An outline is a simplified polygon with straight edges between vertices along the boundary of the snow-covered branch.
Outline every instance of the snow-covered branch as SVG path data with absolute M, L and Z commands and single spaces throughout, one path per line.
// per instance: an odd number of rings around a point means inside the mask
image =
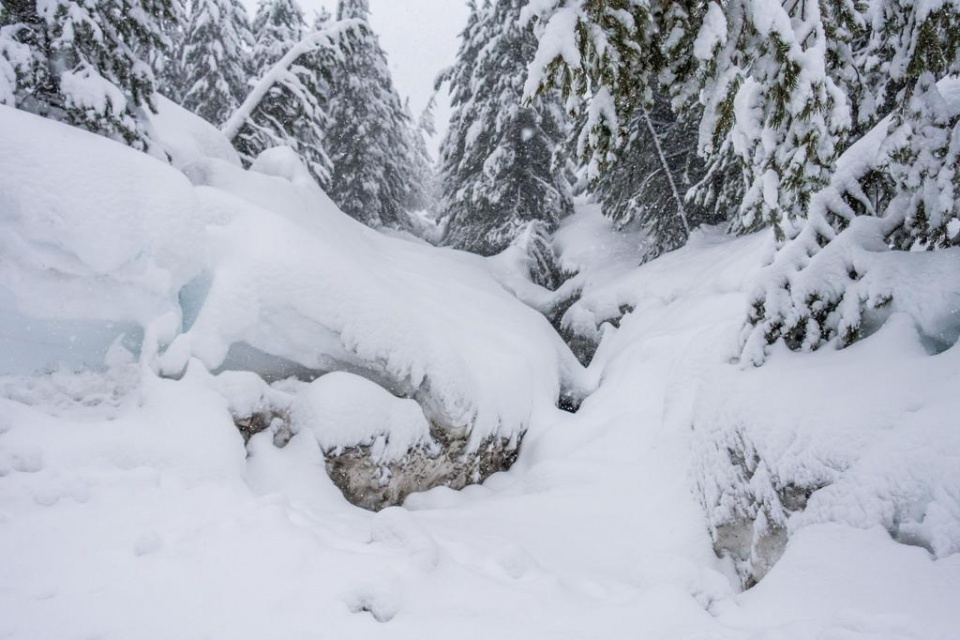
M 244 101 L 222 126 L 221 130 L 228 139 L 233 141 L 271 87 L 278 83 L 296 61 L 302 56 L 320 49 L 329 49 L 339 56 L 343 56 L 338 47 L 342 37 L 351 30 L 361 28 L 365 23 L 360 20 L 342 20 L 326 29 L 314 32 L 305 37 L 288 51 L 285 55 L 266 72 L 251 90 Z

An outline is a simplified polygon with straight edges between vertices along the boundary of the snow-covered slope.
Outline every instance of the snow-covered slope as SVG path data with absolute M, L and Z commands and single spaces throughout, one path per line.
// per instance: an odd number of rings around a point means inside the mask
M 435 423 L 454 433 L 470 435 L 475 446 L 494 433 L 507 437 L 529 428 L 538 413 L 549 415 L 564 385 L 576 384 L 577 364 L 543 318 L 510 296 L 475 258 L 380 235 L 342 214 L 313 182 L 291 150 L 271 149 L 247 171 L 218 158 L 194 160 L 180 171 L 108 141 L 10 109 L 0 110 L 0 202 L 3 256 L 0 278 L 10 324 L 98 322 L 98 327 L 120 323 L 111 338 L 141 328 L 145 362 L 156 360 L 165 374 L 178 375 L 193 357 L 213 371 L 226 362 L 232 346 L 242 344 L 319 372 L 344 368 L 359 371 L 399 394 L 417 397 Z M 19 370 L 18 362 L 6 362 L 6 370 Z
M 956 413 L 957 346 L 930 356 L 909 324 L 892 317 L 883 330 L 850 349 L 809 354 L 775 353 L 760 370 L 734 363 L 750 285 L 773 246 L 765 235 L 734 239 L 702 231 L 689 246 L 638 268 L 639 244 L 587 208 L 566 222 L 558 237 L 562 265 L 581 271 L 572 283 L 583 295 L 567 312 L 567 326 L 602 340 L 586 375 L 581 377 L 547 321 L 505 291 L 522 287 L 506 260 L 487 261 L 378 235 L 339 215 L 284 151 L 269 153 L 248 173 L 221 159 L 196 157 L 182 172 L 103 140 L 0 107 L 0 274 L 4 375 L 0 380 L 0 637 L 20 639 L 319 638 L 631 638 L 757 640 L 950 640 L 960 627 Z M 371 513 L 349 505 L 325 473 L 324 449 L 369 435 L 380 456 L 395 456 L 383 427 L 393 425 L 399 442 L 420 442 L 425 428 L 410 400 L 389 397 L 382 388 L 411 394 L 451 426 L 471 415 L 478 433 L 530 426 L 514 468 L 459 492 L 441 488 L 409 497 L 403 507 Z M 245 443 L 232 418 L 286 397 L 299 433 L 264 430 Z M 219 371 L 217 367 L 267 369 L 274 372 L 344 368 L 381 384 L 381 388 L 345 372 L 269 386 L 250 372 Z M 575 415 L 552 406 L 564 383 L 596 388 Z M 754 559 L 770 560 L 758 585 L 743 593 L 740 580 Z M 84 370 L 34 373 L 60 360 Z

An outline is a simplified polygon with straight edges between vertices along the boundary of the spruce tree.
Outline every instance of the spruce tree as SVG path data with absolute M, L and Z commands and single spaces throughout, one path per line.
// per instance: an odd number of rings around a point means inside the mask
M 702 224 L 725 223 L 740 205 L 744 191 L 742 166 L 732 154 L 732 144 L 723 145 L 706 160 L 700 157 L 699 131 L 704 109 L 699 100 L 702 79 L 699 38 L 708 4 L 693 0 L 673 2 L 645 2 L 637 0 L 622 0 L 610 3 L 552 3 L 542 15 L 541 44 L 526 91 L 535 95 L 555 85 L 564 93 L 566 107 L 574 112 L 577 124 L 571 146 L 583 167 L 579 172 L 587 189 L 619 227 L 634 225 L 646 230 L 644 260 L 684 245 L 692 229 Z M 561 42 L 573 41 L 579 56 L 574 57 Z
M 330 196 L 345 213 L 370 226 L 409 227 L 408 207 L 413 206 L 411 192 L 421 187 L 416 167 L 416 151 L 411 120 L 393 85 L 385 54 L 368 23 L 369 6 L 366 0 L 340 0 L 337 9 L 337 20 L 359 20 L 361 26 L 346 35 L 343 44 L 346 53 L 332 76 L 330 107 L 330 133 L 327 142 L 334 171 L 328 191 Z
M 827 70 L 827 34 L 818 0 L 801 0 L 781 5 L 780 0 L 764 0 L 759 7 L 753 5 L 760 0 L 735 0 L 725 4 L 725 15 L 714 18 L 725 25 L 724 34 L 718 34 L 718 47 L 705 62 L 704 94 L 706 101 L 703 148 L 712 155 L 731 143 L 747 172 L 748 182 L 736 226 L 747 232 L 771 224 L 781 242 L 796 233 L 796 223 L 804 218 L 811 194 L 825 186 L 851 122 L 850 109 L 845 96 Z
M 412 212 L 425 212 L 434 213 L 436 202 L 436 182 L 434 164 L 427 147 L 427 136 L 437 134 L 432 113 L 435 103 L 435 98 L 431 99 L 419 118 L 414 119 L 409 108 L 409 100 L 405 105 L 405 109 L 408 115 L 408 134 L 413 145 L 413 172 L 415 177 L 408 192 L 405 204 L 406 210 Z
M 524 104 L 525 71 L 534 58 L 538 44 L 531 25 L 521 24 L 520 15 L 527 2 L 520 0 L 501 0 L 478 7 L 472 3 L 469 22 L 461 37 L 461 46 L 456 65 L 444 77 L 450 82 L 455 112 L 441 151 L 442 220 L 446 226 L 444 244 L 489 256 L 504 250 L 534 222 L 549 232 L 572 208 L 569 190 L 554 153 L 565 137 L 565 116 L 554 94 L 547 92 L 533 105 Z
M 624 124 L 636 115 L 638 106 L 651 108 L 656 85 L 656 77 L 663 64 L 651 3 L 646 0 L 611 0 L 607 2 L 553 0 L 537 4 L 539 21 L 538 31 L 540 42 L 525 88 L 527 96 L 537 96 L 556 87 L 560 90 L 566 110 L 579 114 L 577 129 L 573 132 L 576 152 L 585 166 L 587 178 L 593 182 L 602 174 L 616 149 L 629 134 Z
M 189 0 L 171 0 L 172 10 L 171 15 L 158 20 L 158 28 L 166 44 L 163 48 L 153 47 L 141 48 L 138 52 L 143 60 L 147 62 L 153 72 L 156 91 L 162 95 L 175 102 L 179 103 L 183 99 L 179 80 L 180 66 L 178 61 L 184 45 L 185 29 L 188 17 L 187 6 Z
M 896 126 L 889 148 L 889 171 L 892 182 L 892 196 L 887 208 L 888 216 L 895 216 L 902 220 L 890 238 L 891 244 L 901 250 L 936 249 L 960 244 L 960 233 L 956 228 L 960 222 L 960 114 L 950 114 L 932 73 L 928 71 L 921 74 L 904 107 L 895 117 Z
M 642 259 L 647 260 L 683 246 L 689 238 L 691 230 L 702 224 L 719 224 L 726 221 L 730 211 L 687 196 L 697 182 L 707 177 L 704 162 L 697 156 L 698 124 L 693 118 L 681 119 L 674 113 L 666 96 L 658 92 L 651 106 L 637 105 L 634 114 L 621 125 L 627 133 L 626 138 L 612 153 L 614 158 L 607 160 L 607 169 L 594 181 L 591 192 L 601 204 L 604 214 L 614 220 L 619 228 L 638 227 L 645 231 L 645 245 Z
M 782 342 L 792 349 L 812 350 L 833 341 L 841 347 L 864 336 L 864 319 L 871 310 L 897 303 L 900 296 L 911 298 L 911 291 L 898 289 L 870 271 L 878 263 L 860 257 L 888 250 L 933 250 L 960 244 L 960 213 L 956 197 L 960 183 L 960 112 L 949 110 L 937 81 L 960 74 L 960 2 L 945 2 L 931 12 L 928 5 L 907 0 L 878 0 L 866 10 L 865 32 L 852 50 L 862 82 L 860 98 L 862 122 L 878 121 L 868 135 L 859 136 L 856 158 L 815 197 L 804 226 L 796 238 L 781 249 L 772 265 L 766 269 L 752 300 L 743 342 L 743 359 L 758 365 L 765 360 L 770 343 Z
M 145 150 L 150 147 L 146 112 L 154 110 L 155 79 L 149 65 L 143 58 L 144 52 L 162 50 L 169 46 L 162 26 L 178 20 L 177 4 L 172 0 L 105 0 L 93 3 L 76 0 L 56 0 L 40 3 L 23 0 L 6 1 L 0 19 L 0 54 L 4 59 L 0 73 L 6 80 L 6 88 L 0 91 L 0 100 L 21 109 L 71 124 Z
M 283 145 L 289 146 L 296 150 L 317 182 L 324 188 L 328 186 L 331 173 L 330 160 L 325 148 L 324 133 L 328 126 L 327 114 L 324 105 L 327 89 L 323 78 L 314 64 L 317 59 L 308 54 L 299 57 L 290 68 L 277 75 L 233 139 L 234 144 L 245 162 L 251 162 L 265 149 Z M 253 25 L 255 41 L 252 51 L 250 66 L 257 80 L 271 72 L 276 63 L 301 42 L 307 33 L 302 12 L 293 0 L 264 0 L 260 3 Z
M 181 46 L 178 52 L 176 81 L 181 105 L 217 126 L 223 124 L 246 97 L 250 73 L 248 56 L 253 40 L 245 7 L 237 0 L 193 0 L 189 18 L 185 27 Z

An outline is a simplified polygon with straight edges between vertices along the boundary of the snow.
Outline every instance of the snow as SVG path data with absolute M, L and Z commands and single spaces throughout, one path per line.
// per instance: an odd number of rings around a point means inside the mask
M 291 76 L 292 68 L 299 58 L 310 52 L 326 48 L 336 55 L 341 55 L 335 45 L 349 31 L 357 28 L 360 23 L 356 20 L 344 20 L 336 23 L 325 29 L 307 34 L 302 40 L 292 47 L 275 63 L 264 72 L 262 76 L 255 81 L 243 102 L 221 127 L 226 138 L 231 141 L 236 137 L 269 90 L 284 79 Z
M 0 283 L 14 298 L 13 318 L 136 324 L 142 328 L 145 357 L 160 351 L 156 366 L 176 376 L 196 357 L 211 371 L 223 365 L 233 345 L 242 344 L 320 372 L 343 368 L 363 371 L 400 395 L 418 396 L 433 420 L 452 432 L 469 435 L 474 446 L 495 433 L 510 438 L 552 413 L 562 388 L 577 387 L 578 364 L 542 316 L 516 301 L 476 260 L 378 234 L 343 215 L 314 183 L 291 149 L 272 149 L 259 158 L 248 172 L 216 157 L 194 161 L 184 168 L 196 186 L 177 170 L 114 144 L 5 108 L 2 127 L 12 131 L 0 144 L 5 160 L 2 173 L 4 263 L 0 267 Z M 186 329 L 181 301 L 197 315 Z M 112 188 L 118 174 L 124 176 L 122 188 Z M 420 301 L 414 310 L 407 302 L 411 297 Z
M 372 446 L 374 462 L 398 460 L 415 446 L 428 444 L 430 440 L 429 426 L 420 407 L 414 400 L 397 398 L 376 384 L 359 376 L 344 372 L 335 372 L 319 378 L 298 395 L 292 410 L 294 425 L 302 429 L 311 429 L 324 452 L 359 444 Z
M 151 122 L 164 146 L 164 151 L 169 155 L 174 166 L 181 169 L 195 161 L 207 158 L 216 158 L 237 166 L 241 166 L 240 158 L 236 151 L 215 127 L 201 118 L 181 108 L 166 98 L 158 96 L 156 100 L 157 113 L 149 115 Z
M 698 59 L 706 61 L 711 59 L 715 53 L 716 46 L 725 44 L 728 34 L 727 22 L 722 9 L 719 5 L 711 3 L 708 7 L 700 30 L 694 43 L 694 54 Z
M 53 126 L 34 116 L 2 106 L 0 146 L 0 239 L 0 288 L 13 296 L 19 313 L 34 319 L 145 323 L 168 314 L 178 313 L 177 292 L 203 268 L 206 252 L 202 242 L 203 220 L 190 182 L 177 170 L 114 143 L 66 126 Z
M 536 56 L 529 66 L 528 76 L 524 89 L 525 96 L 534 96 L 539 88 L 548 84 L 543 72 L 553 60 L 560 58 L 572 69 L 578 69 L 582 62 L 579 49 L 570 34 L 574 34 L 581 13 L 574 7 L 564 7 L 554 10 L 538 37 L 539 44 Z M 521 20 L 530 20 L 532 16 L 545 14 L 553 2 L 537 2 L 525 7 Z
M 126 107 L 127 100 L 121 90 L 102 76 L 91 65 L 82 65 L 77 73 L 71 70 L 62 71 L 60 78 L 60 87 L 64 95 L 69 97 L 70 105 L 115 118 L 121 115 Z
M 879 331 L 844 351 L 777 352 L 762 369 L 734 363 L 751 286 L 776 245 L 768 232 L 736 239 L 709 228 L 695 230 L 688 246 L 640 266 L 644 237 L 614 228 L 589 204 L 564 221 L 555 241 L 562 267 L 578 273 L 555 293 L 537 289 L 519 274 L 528 266 L 518 250 L 487 260 L 379 234 L 337 212 L 289 149 L 273 149 L 245 172 L 220 153 L 208 129 L 181 129 L 189 139 L 166 142 L 183 157 L 182 171 L 95 136 L 0 106 L 0 332 L 6 340 L 0 390 L 0 637 L 66 639 L 391 637 L 654 638 L 922 640 L 952 638 L 960 626 L 960 526 L 956 389 L 960 354 L 955 343 L 931 349 L 908 315 L 894 312 Z M 427 419 L 450 429 L 470 423 L 475 435 L 528 429 L 514 467 L 464 491 L 436 488 L 376 514 L 349 506 L 324 471 L 323 448 L 370 442 L 389 457 L 431 436 Z M 782 555 L 756 587 L 742 592 L 734 561 L 715 555 L 711 533 L 732 512 L 772 526 L 779 514 L 789 535 Z M 514 296 L 544 307 L 579 290 L 562 325 L 600 343 L 584 373 L 542 316 Z M 291 412 L 295 434 L 281 450 L 269 429 L 244 442 L 232 417 L 265 408 Z M 260 358 L 298 364 L 304 380 L 270 380 L 236 369 L 240 345 Z M 784 484 L 815 487 L 804 510 L 789 511 L 779 497 Z M 575 415 L 553 406 L 564 384 L 591 393 Z M 763 468 L 746 479 L 729 454 L 735 447 L 756 452 Z M 920 282 L 944 274 L 911 263 L 898 267 Z

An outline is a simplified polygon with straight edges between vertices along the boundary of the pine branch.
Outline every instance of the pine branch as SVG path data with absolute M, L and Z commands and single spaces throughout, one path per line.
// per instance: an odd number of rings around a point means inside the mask
M 233 141 L 270 89 L 282 79 L 297 60 L 304 55 L 323 49 L 331 50 L 341 60 L 343 55 L 338 46 L 341 40 L 348 32 L 361 28 L 365 25 L 364 21 L 352 19 L 339 22 L 326 29 L 309 34 L 294 46 L 266 72 L 249 93 L 247 97 L 222 126 L 221 130 L 229 141 Z

